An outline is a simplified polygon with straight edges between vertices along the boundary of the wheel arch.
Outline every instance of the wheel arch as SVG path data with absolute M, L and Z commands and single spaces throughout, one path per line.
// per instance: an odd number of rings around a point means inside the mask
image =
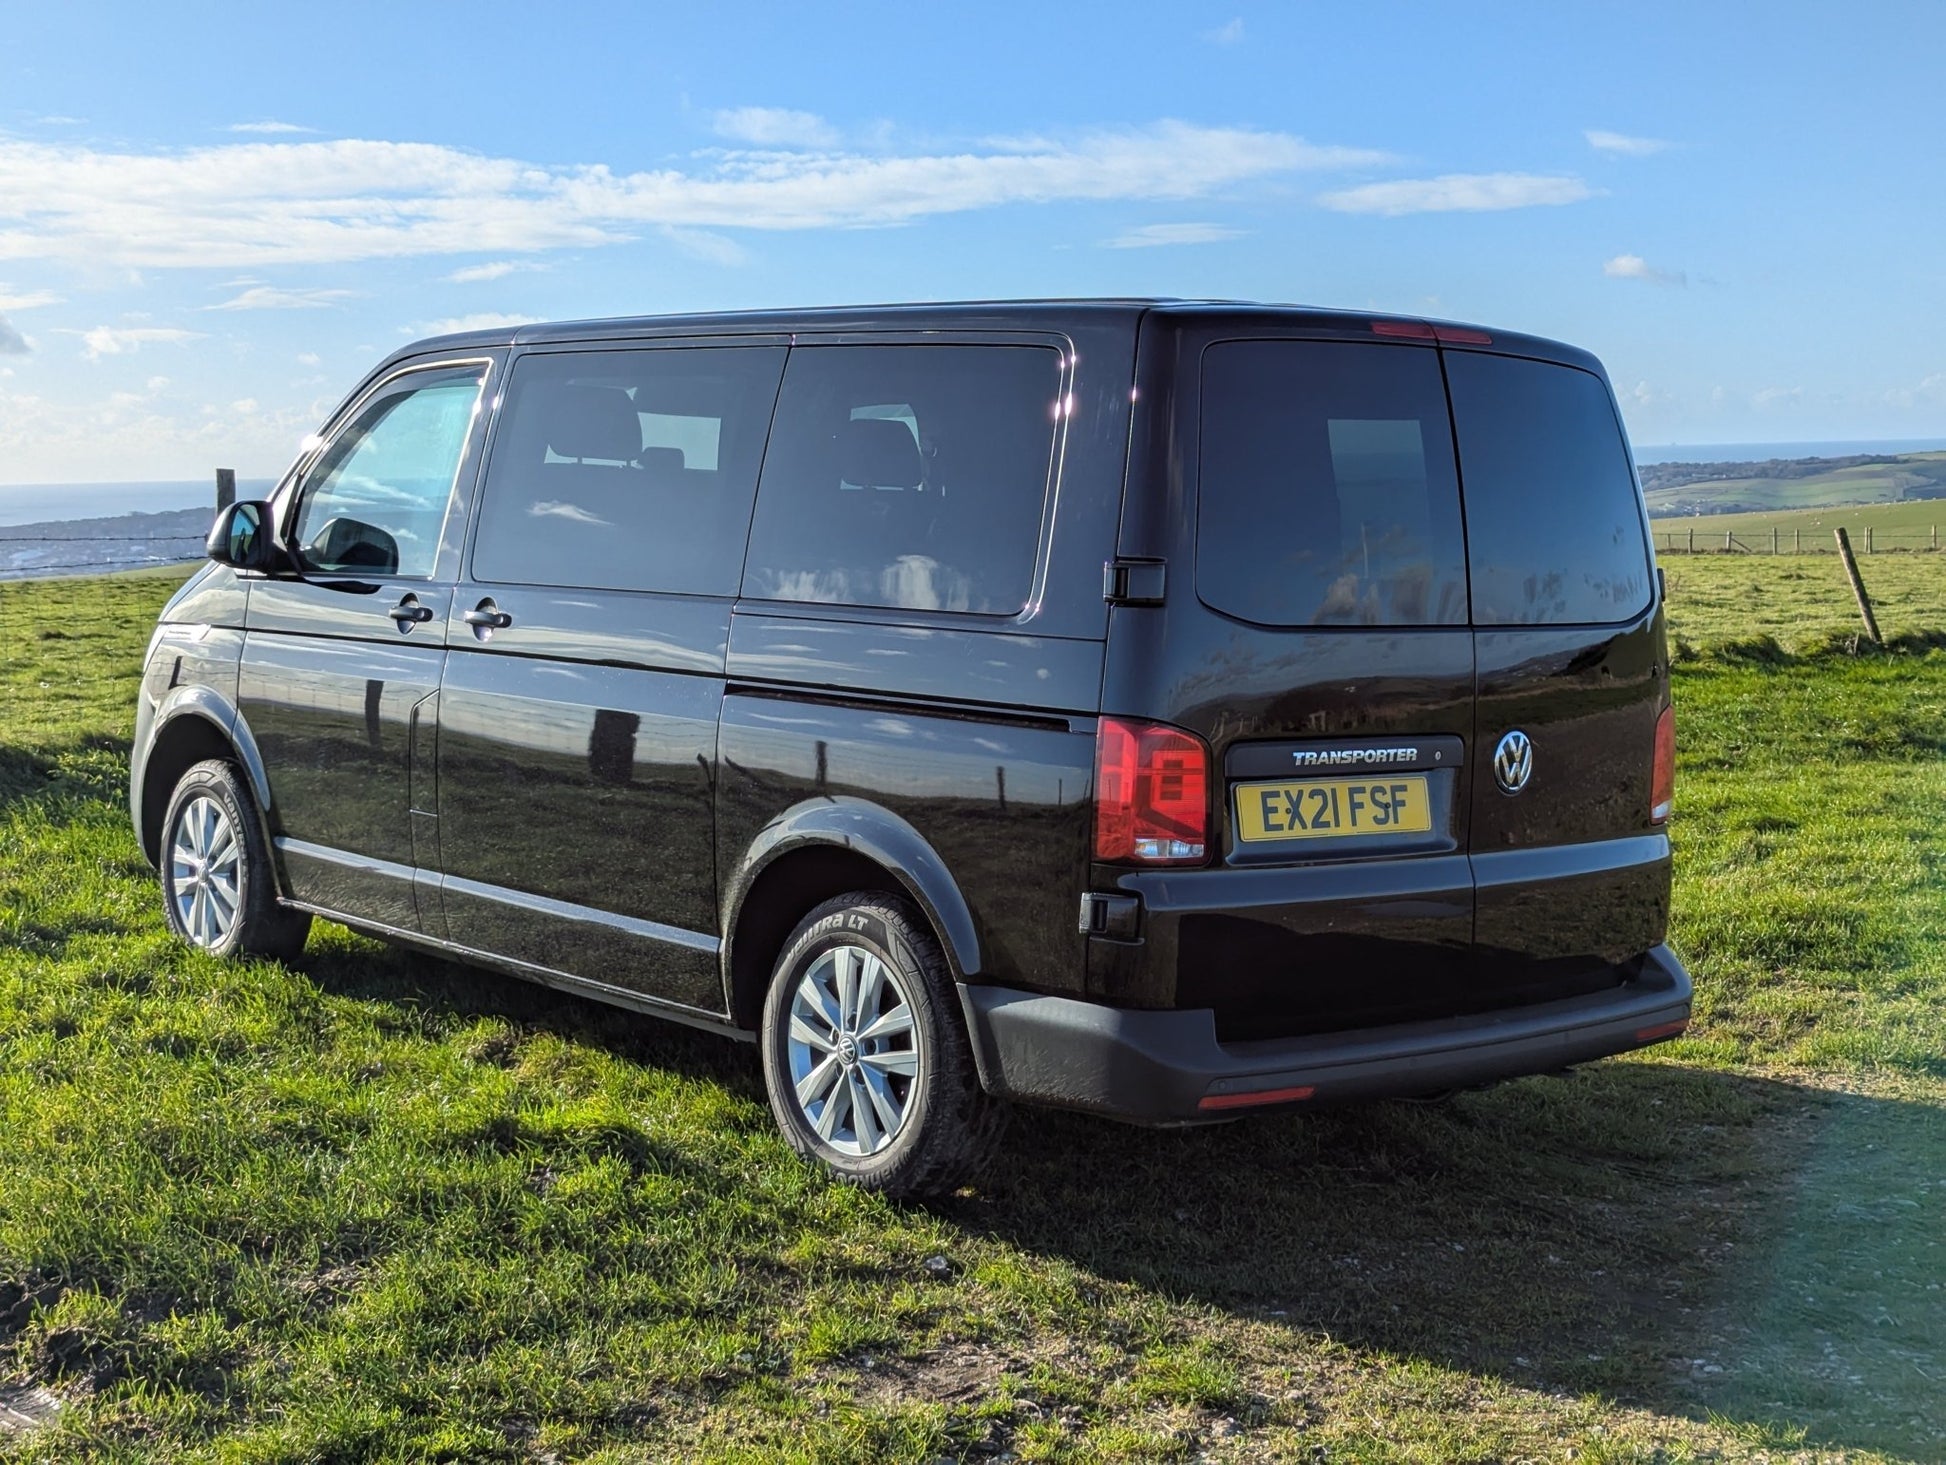
M 131 774 L 137 782 L 138 828 L 142 851 L 153 865 L 159 858 L 162 827 L 171 794 L 185 772 L 197 762 L 219 757 L 236 765 L 244 775 L 263 824 L 266 846 L 270 843 L 270 796 L 268 780 L 260 750 L 237 709 L 210 688 L 190 686 L 177 689 L 159 708 L 139 769 Z
M 956 981 L 964 981 L 981 971 L 980 943 L 970 909 L 941 857 L 915 828 L 895 813 L 861 799 L 844 796 L 805 801 L 782 814 L 760 833 L 724 886 L 722 966 L 728 1010 L 739 1027 L 756 1029 L 773 965 L 789 934 L 808 911 L 826 899 L 857 889 L 879 890 L 904 897 L 916 907 L 938 941 Z

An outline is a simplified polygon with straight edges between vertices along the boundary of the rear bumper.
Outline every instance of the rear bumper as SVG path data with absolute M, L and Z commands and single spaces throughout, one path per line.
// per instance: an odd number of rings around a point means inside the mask
M 1158 1125 L 1208 1122 L 1273 1104 L 1319 1104 L 1430 1093 L 1558 1069 L 1662 1041 L 1679 1033 L 1690 1016 L 1692 988 L 1688 974 L 1666 945 L 1649 952 L 1637 976 L 1612 988 L 1559 1000 L 1467 1016 L 1260 1042 L 1219 1044 L 1212 1010 L 1136 1011 L 992 986 L 962 984 L 960 992 L 983 1084 L 996 1095 Z

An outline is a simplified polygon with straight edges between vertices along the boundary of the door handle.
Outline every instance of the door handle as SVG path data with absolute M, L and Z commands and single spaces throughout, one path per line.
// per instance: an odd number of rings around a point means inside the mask
M 404 629 L 413 624 L 428 622 L 435 616 L 432 608 L 409 599 L 391 608 L 387 614 Z
M 491 630 L 508 628 L 512 623 L 512 616 L 500 611 L 490 598 L 481 602 L 479 606 L 464 613 L 462 618 L 465 623 L 476 628 Z

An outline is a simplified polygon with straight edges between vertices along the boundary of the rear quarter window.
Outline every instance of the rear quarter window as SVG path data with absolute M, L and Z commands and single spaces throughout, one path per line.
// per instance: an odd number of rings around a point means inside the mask
M 1038 345 L 806 345 L 791 352 L 766 450 L 742 584 L 744 596 L 782 601 L 1011 616 L 1025 608 L 1034 574 L 1060 407 L 1061 356 Z
M 1412 626 L 1465 624 L 1467 613 L 1465 561 L 1451 431 L 1437 352 L 1423 347 L 1322 341 L 1248 340 L 1215 343 L 1203 354 L 1196 585 L 1205 604 L 1248 621 L 1273 626 Z
M 1598 376 L 1576 368 L 1528 359 L 1449 350 L 1445 357 L 1464 494 L 1474 622 L 1480 625 L 1622 622 L 1636 617 L 1650 602 L 1650 561 L 1638 491 L 1610 393 Z

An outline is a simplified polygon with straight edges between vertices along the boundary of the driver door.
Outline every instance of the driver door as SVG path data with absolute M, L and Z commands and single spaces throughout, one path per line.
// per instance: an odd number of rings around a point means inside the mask
M 410 932 L 437 928 L 437 888 L 428 888 L 423 919 L 417 871 L 436 871 L 432 741 L 467 488 L 476 472 L 483 429 L 482 386 L 497 363 L 492 356 L 411 367 L 381 379 L 341 412 L 318 452 L 280 497 L 277 518 L 294 571 L 251 580 L 238 702 L 267 769 L 273 844 L 290 896 L 322 912 Z

